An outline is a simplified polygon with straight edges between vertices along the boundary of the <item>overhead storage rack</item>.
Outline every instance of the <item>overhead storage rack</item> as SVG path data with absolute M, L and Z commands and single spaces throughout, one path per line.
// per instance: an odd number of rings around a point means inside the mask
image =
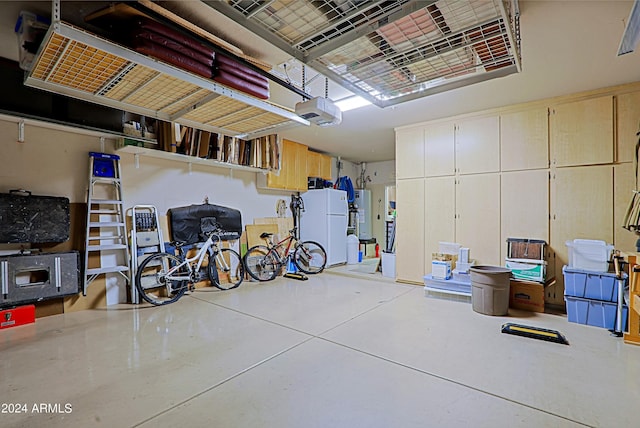
M 381 107 L 389 106 L 444 91 L 520 72 L 520 41 L 518 0 L 375 0 L 371 1 L 351 0 L 236 0 L 216 1 L 202 0 L 208 5 L 344 87 Z
M 309 122 L 287 109 L 259 99 L 141 54 L 69 24 L 54 20 L 41 45 L 25 80 L 26 85 L 126 111 L 209 131 L 242 138 L 252 138 L 269 133 L 273 133 L 280 128 L 293 125 L 309 125 Z

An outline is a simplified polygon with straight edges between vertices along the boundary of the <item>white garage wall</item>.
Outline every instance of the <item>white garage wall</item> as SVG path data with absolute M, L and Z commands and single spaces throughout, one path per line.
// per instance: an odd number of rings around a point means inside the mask
M 187 163 L 140 156 L 137 165 L 133 154 L 113 151 L 115 140 L 110 137 L 105 140 L 105 152 L 119 154 L 121 158 L 125 207 L 130 207 L 136 204 L 150 204 L 156 206 L 160 214 L 166 214 L 168 208 L 202 203 L 207 196 L 210 203 L 231 207 L 241 211 L 244 224 L 252 224 L 255 217 L 272 217 L 276 215 L 275 209 L 278 199 L 285 199 L 288 205 L 292 192 L 260 189 L 256 187 L 256 173 L 210 166 L 192 165 L 191 171 Z M 51 130 L 51 125 L 41 122 L 27 121 L 24 134 L 25 142 L 18 142 L 18 118 L 0 117 L 0 191 L 5 193 L 12 189 L 27 189 L 38 195 L 44 195 L 68 197 L 72 203 L 85 202 L 88 179 L 88 151 L 101 151 L 100 134 L 66 127 Z M 344 172 L 351 174 L 355 168 L 350 165 Z
M 225 206 L 240 210 L 243 217 L 243 224 L 251 224 L 256 217 L 276 217 L 276 202 L 280 199 L 285 199 L 289 204 L 291 192 L 284 192 L 260 189 L 256 189 L 256 175 L 260 173 L 199 165 L 192 165 L 190 170 L 189 164 L 140 156 L 137 168 L 133 154 L 121 153 L 122 173 L 125 181 L 124 194 L 126 207 L 138 204 L 151 204 L 156 206 L 161 214 L 166 213 L 169 208 L 194 204 L 201 204 L 207 196 L 210 203 Z

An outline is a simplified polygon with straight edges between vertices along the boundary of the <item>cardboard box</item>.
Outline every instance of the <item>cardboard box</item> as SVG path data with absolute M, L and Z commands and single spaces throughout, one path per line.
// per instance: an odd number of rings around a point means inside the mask
M 505 258 L 505 267 L 511 270 L 513 278 L 544 283 L 546 279 L 546 268 L 547 262 L 541 260 L 521 259 L 517 259 Z
M 439 253 L 432 253 L 432 260 L 435 261 L 446 261 L 450 262 L 450 266 L 452 270 L 456 268 L 456 265 L 458 257 L 457 254 Z
M 432 260 L 432 278 L 437 279 L 442 279 L 447 280 L 451 278 L 451 263 L 452 262 L 448 261 Z
M 542 240 L 522 238 L 507 238 L 507 258 L 518 259 L 544 260 L 547 258 L 545 251 L 546 241 Z
M 545 305 L 544 296 L 544 285 L 540 283 L 528 281 L 512 280 L 510 282 L 510 291 L 509 306 L 510 308 L 526 310 L 534 312 L 544 312 Z

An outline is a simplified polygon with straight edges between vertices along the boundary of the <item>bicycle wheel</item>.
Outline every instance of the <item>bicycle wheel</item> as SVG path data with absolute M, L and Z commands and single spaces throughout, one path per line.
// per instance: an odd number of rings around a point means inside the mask
M 253 279 L 260 281 L 269 281 L 274 279 L 277 275 L 281 267 L 278 256 L 266 246 L 259 245 L 253 247 L 248 250 L 243 259 L 246 271 Z
M 299 244 L 293 254 L 293 261 L 297 268 L 304 273 L 311 274 L 316 274 L 322 272 L 325 267 L 327 259 L 325 250 L 319 243 L 312 241 L 306 241 Z
M 176 256 L 166 253 L 156 253 L 143 261 L 139 266 L 136 275 L 136 287 L 141 297 L 146 301 L 157 306 L 169 304 L 178 300 L 186 291 L 188 287 L 188 281 L 184 280 L 179 281 L 175 280 L 168 280 L 165 273 L 172 267 L 179 265 L 182 261 Z M 175 275 L 188 276 L 188 269 L 186 264 L 173 274 Z
M 239 255 L 235 250 L 228 248 L 222 248 L 213 258 L 210 255 L 208 267 L 210 282 L 216 287 L 222 290 L 228 290 L 238 287 L 243 281 L 245 272 L 244 265 Z

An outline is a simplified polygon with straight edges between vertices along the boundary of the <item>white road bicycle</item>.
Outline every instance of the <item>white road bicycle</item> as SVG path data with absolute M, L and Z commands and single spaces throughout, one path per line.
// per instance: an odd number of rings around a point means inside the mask
M 136 286 L 140 295 L 145 301 L 158 306 L 173 303 L 182 297 L 186 292 L 194 289 L 194 284 L 205 279 L 209 279 L 212 285 L 222 290 L 228 290 L 238 287 L 244 279 L 245 271 L 240 255 L 234 250 L 229 248 L 220 248 L 221 239 L 218 233 L 214 232 L 209 234 L 207 239 L 194 256 L 188 257 L 182 254 L 184 243 L 174 242 L 182 257 L 177 256 L 164 252 L 155 253 L 147 258 L 139 265 L 136 275 Z

